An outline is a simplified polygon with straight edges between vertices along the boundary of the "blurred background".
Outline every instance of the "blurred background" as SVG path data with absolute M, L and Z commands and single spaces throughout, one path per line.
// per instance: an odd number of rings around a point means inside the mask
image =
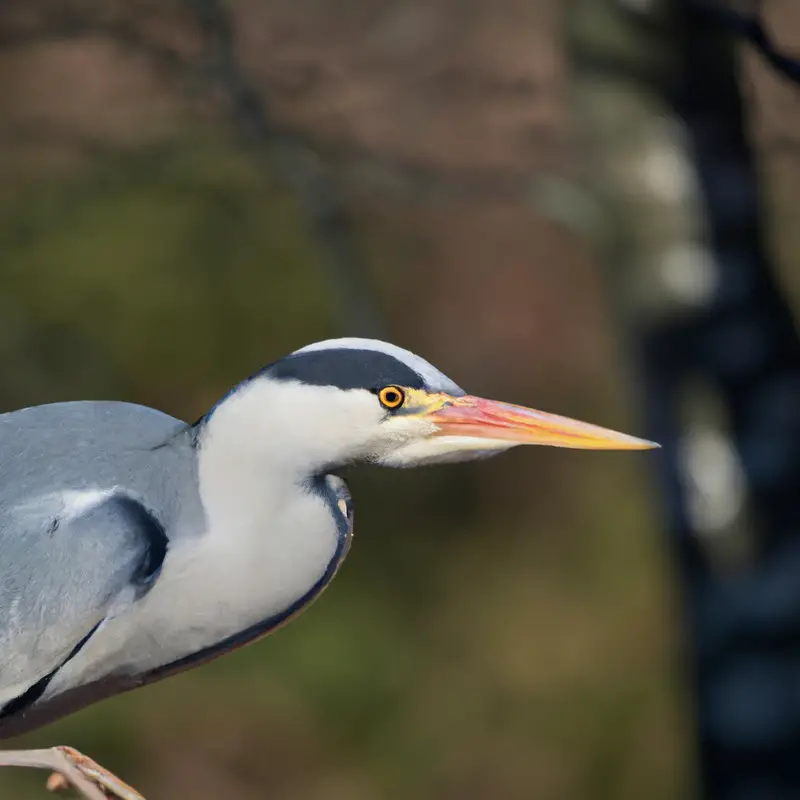
M 76 746 L 131 782 L 149 798 L 539 800 L 718 798 L 781 800 L 800 796 L 800 446 L 800 355 L 790 309 L 800 300 L 800 280 L 789 269 L 800 253 L 799 102 L 786 52 L 800 52 L 800 6 L 792 0 L 765 0 L 761 6 L 683 0 L 571 0 L 4 0 L 0 12 L 0 400 L 2 410 L 58 400 L 112 398 L 148 404 L 193 421 L 235 382 L 297 346 L 334 335 L 377 335 L 420 353 L 474 393 L 526 404 L 656 439 L 665 445 L 657 455 L 532 449 L 477 464 L 394 472 L 363 469 L 349 476 L 356 507 L 356 544 L 335 582 L 312 608 L 274 636 L 195 671 L 93 707 L 12 744 Z M 43 798 L 43 773 L 1 770 L 0 798 Z

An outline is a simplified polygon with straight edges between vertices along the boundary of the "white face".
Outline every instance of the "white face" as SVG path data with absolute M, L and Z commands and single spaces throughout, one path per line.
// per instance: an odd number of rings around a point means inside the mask
M 521 407 L 468 396 L 457 384 L 428 362 L 411 352 L 386 342 L 360 338 L 343 338 L 316 343 L 301 349 L 296 353 L 320 353 L 333 350 L 349 350 L 384 354 L 414 373 L 417 389 L 404 385 L 402 379 L 393 384 L 402 395 L 402 402 L 394 409 L 382 404 L 380 392 L 370 394 L 377 402 L 379 416 L 374 423 L 373 433 L 366 442 L 353 442 L 354 451 L 363 455 L 355 456 L 384 466 L 403 467 L 468 460 L 489 456 L 522 444 L 545 444 L 553 446 L 589 449 L 636 449 L 652 447 L 652 443 L 587 424 Z
M 439 444 L 437 424 L 423 415 L 395 412 L 383 406 L 378 395 L 365 389 L 344 390 L 329 386 L 315 386 L 293 381 L 277 381 L 264 377 L 244 385 L 217 407 L 208 425 L 206 436 L 222 436 L 239 453 L 264 450 L 287 469 L 296 469 L 303 473 L 328 470 L 359 461 L 403 468 L 445 459 L 453 449 Z
M 216 409 L 207 426 L 206 437 L 222 439 L 243 460 L 250 452 L 260 461 L 268 460 L 283 470 L 301 475 L 328 470 L 359 461 L 394 467 L 407 467 L 468 460 L 494 454 L 521 444 L 539 444 L 586 449 L 645 449 L 653 446 L 648 442 L 576 421 L 524 408 L 468 396 L 456 396 L 391 385 L 377 394 L 364 389 L 343 390 L 332 386 L 318 386 L 261 377 L 243 386 Z M 397 395 L 403 398 L 394 409 L 380 399 L 395 403 Z
M 224 441 L 243 458 L 249 453 L 272 460 L 284 470 L 301 474 L 332 469 L 358 460 L 396 468 L 468 460 L 497 453 L 524 443 L 588 449 L 644 449 L 653 444 L 591 425 L 529 409 L 466 395 L 455 383 L 418 356 L 393 346 L 371 340 L 343 339 L 311 345 L 272 365 L 257 377 L 241 385 L 212 412 L 206 424 L 207 436 Z
M 287 420 L 285 430 L 304 442 L 296 453 L 312 454 L 320 464 L 332 467 L 356 461 L 365 461 L 392 467 L 407 467 L 462 461 L 489 456 L 519 445 L 534 444 L 583 449 L 648 449 L 653 443 L 574 420 L 526 408 L 466 395 L 457 396 L 391 384 L 375 392 L 362 389 L 347 390 L 286 383 L 280 388 L 295 395 L 291 403 L 292 422 Z
M 379 410 L 373 433 L 366 442 L 353 442 L 353 451 L 361 454 L 353 458 L 385 466 L 408 467 L 467 460 L 491 455 L 514 446 L 511 442 L 503 441 L 473 440 L 469 437 L 441 436 L 435 423 L 425 417 L 407 413 L 396 414 L 382 405 L 378 396 L 369 392 Z M 409 368 L 420 378 L 431 393 L 444 393 L 454 397 L 464 396 L 464 392 L 455 382 L 431 364 L 416 354 L 392 344 L 370 339 L 347 337 L 314 343 L 300 349 L 292 355 L 336 350 L 370 351 L 388 355 Z M 361 406 L 363 398 L 353 396 L 353 404 Z M 413 391 L 403 387 L 402 391 L 407 395 Z M 361 390 L 347 390 L 347 394 L 357 392 Z

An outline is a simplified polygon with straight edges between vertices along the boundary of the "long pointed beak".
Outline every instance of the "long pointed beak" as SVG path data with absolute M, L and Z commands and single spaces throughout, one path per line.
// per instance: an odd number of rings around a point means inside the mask
M 438 405 L 424 416 L 438 427 L 435 437 L 443 436 L 465 438 L 478 445 L 477 439 L 485 442 L 487 447 L 492 447 L 492 442 L 502 447 L 518 445 L 545 445 L 565 448 L 607 450 L 639 450 L 657 448 L 658 444 L 580 421 L 519 406 L 485 399 L 473 396 L 453 397 L 440 395 Z

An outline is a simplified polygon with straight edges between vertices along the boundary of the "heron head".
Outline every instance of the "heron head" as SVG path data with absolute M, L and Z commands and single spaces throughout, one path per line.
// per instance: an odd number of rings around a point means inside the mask
M 647 449 L 656 446 L 650 442 L 568 418 L 469 395 L 435 367 L 407 350 L 377 340 L 345 338 L 311 344 L 273 363 L 233 392 L 239 402 L 220 405 L 261 422 L 267 446 L 283 451 L 285 464 L 293 460 L 305 469 L 330 469 L 359 460 L 397 468 L 465 460 L 491 455 L 519 445 L 545 445 L 570 448 L 609 450 Z M 259 437 L 258 423 L 248 429 L 248 436 Z

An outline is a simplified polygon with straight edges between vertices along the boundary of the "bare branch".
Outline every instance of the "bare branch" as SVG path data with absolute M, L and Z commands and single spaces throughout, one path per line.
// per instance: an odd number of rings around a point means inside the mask
M 83 775 L 81 771 L 59 747 L 50 749 L 19 751 L 0 751 L 0 766 L 11 766 L 37 768 L 48 770 L 63 776 L 86 800 L 107 800 L 104 792 Z

